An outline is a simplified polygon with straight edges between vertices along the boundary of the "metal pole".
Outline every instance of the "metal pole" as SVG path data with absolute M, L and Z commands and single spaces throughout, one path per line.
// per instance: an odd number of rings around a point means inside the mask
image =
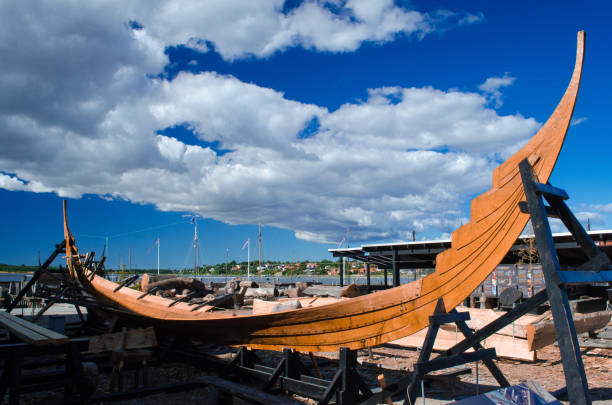
M 371 290 L 371 279 L 370 268 L 370 264 L 368 263 L 365 264 L 366 270 L 366 278 L 367 282 L 368 294 Z
M 479 393 L 479 372 L 478 361 L 476 361 L 476 395 L 480 394 Z
M 248 239 L 247 246 L 248 251 L 247 252 L 247 279 L 250 280 L 250 239 Z
M 197 223 L 197 218 L 198 217 L 194 216 L 194 274 L 197 275 L 197 266 L 198 248 L 198 244 Z
M 424 389 L 424 378 L 421 378 L 421 385 L 422 397 L 422 401 L 423 405 L 426 405 L 426 401 Z
M 259 256 L 258 261 L 259 259 L 258 278 L 258 282 L 261 283 L 261 272 L 263 268 L 262 265 L 261 251 L 262 243 L 261 227 L 261 223 L 259 223 L 259 230 L 258 239 L 259 245 L 258 243 L 259 249 Z
M 400 276 L 399 259 L 399 255 L 398 248 L 394 247 L 393 249 L 392 264 L 392 273 L 393 287 L 396 287 L 400 285 Z

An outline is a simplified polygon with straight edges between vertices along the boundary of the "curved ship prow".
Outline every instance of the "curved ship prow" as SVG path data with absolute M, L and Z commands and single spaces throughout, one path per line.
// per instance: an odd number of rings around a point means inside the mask
M 541 183 L 548 180 L 561 149 L 570 124 L 579 88 L 583 64 L 585 34 L 581 30 L 578 34 L 576 62 L 570 83 L 562 99 L 548 120 L 530 141 L 493 171 L 492 188 L 474 199 L 471 205 L 471 221 L 453 233 L 451 248 L 437 255 L 435 272 L 419 280 L 383 291 L 316 307 L 303 308 L 265 314 L 246 314 L 229 311 L 212 311 L 205 306 L 197 309 L 185 302 L 176 302 L 154 295 L 142 296 L 141 292 L 126 288 L 117 289 L 117 284 L 95 274 L 83 264 L 68 226 L 64 204 L 64 231 L 66 239 L 67 262 L 71 273 L 87 291 L 99 299 L 115 303 L 117 307 L 160 327 L 183 331 L 188 334 L 213 343 L 247 345 L 255 348 L 281 350 L 286 347 L 309 352 L 337 350 L 340 346 L 355 349 L 379 345 L 414 333 L 426 327 L 440 299 L 446 310 L 452 309 L 464 300 L 496 267 L 517 239 L 528 221 L 528 215 L 521 213 L 518 205 L 525 197 L 518 165 L 524 159 L 529 159 Z

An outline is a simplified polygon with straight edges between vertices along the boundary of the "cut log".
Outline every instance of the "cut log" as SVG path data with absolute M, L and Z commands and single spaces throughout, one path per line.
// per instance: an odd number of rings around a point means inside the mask
M 149 282 L 147 288 L 147 292 L 156 287 L 157 287 L 161 290 L 169 290 L 173 289 L 181 291 L 181 292 L 186 289 L 193 291 L 205 291 L 207 294 L 209 291 L 204 283 L 194 278 L 180 277 L 176 277 L 152 282 L 154 283 Z
M 298 288 L 292 288 L 284 290 L 281 291 L 281 295 L 285 295 L 290 298 L 297 298 L 303 296 L 302 292 L 303 291 Z
M 277 288 L 271 287 L 261 287 L 257 288 L 247 288 L 245 295 L 245 297 L 264 298 L 268 298 L 279 297 L 279 292 Z
M 260 286 L 255 282 L 250 280 L 244 280 L 239 283 L 240 287 L 257 288 Z
M 358 287 L 354 284 L 350 284 L 344 288 L 340 295 L 342 297 L 348 298 L 352 298 L 360 296 L 360 291 Z
M 140 287 L 141 285 L 141 291 L 144 292 L 148 291 L 148 288 L 149 284 L 154 283 L 158 281 L 164 280 L 177 277 L 175 275 L 171 274 L 158 275 L 145 273 L 141 278 Z
M 380 374 L 377 378 L 379 384 L 382 390 L 383 390 L 387 387 L 387 383 L 384 374 Z M 388 405 L 393 405 L 393 403 L 390 396 L 388 397 L 386 397 L 385 400 L 386 401 Z
M 526 326 L 528 346 L 531 350 L 536 350 L 554 343 L 557 339 L 557 335 L 552 317 L 548 311 L 547 316 L 538 322 Z M 577 334 L 597 330 L 605 327 L 610 320 L 612 313 L 611 311 L 602 311 L 584 314 L 573 314 L 575 328 Z
M 302 291 L 303 295 L 308 296 L 320 296 L 324 297 L 326 296 L 339 298 L 340 297 L 345 297 L 350 298 L 354 297 L 359 296 L 359 288 L 354 284 L 344 287 L 337 286 L 317 285 L 309 286 Z
M 295 288 L 299 290 L 300 291 L 302 291 L 311 285 L 311 283 L 298 281 L 298 282 L 295 283 Z
M 279 312 L 301 308 L 302 306 L 299 300 L 279 301 L 266 301 L 258 299 L 253 299 L 253 314 L 261 314 Z
M 216 297 L 212 300 L 207 302 L 207 305 L 214 307 L 221 308 L 233 308 L 236 300 L 237 293 L 233 293 L 220 296 Z M 242 300 L 238 302 L 242 305 Z
M 240 307 L 243 303 L 245 294 L 248 288 L 249 287 L 243 287 L 239 293 L 234 293 L 228 294 L 221 296 L 216 297 L 212 300 L 206 303 L 208 306 L 222 308 L 235 308 Z

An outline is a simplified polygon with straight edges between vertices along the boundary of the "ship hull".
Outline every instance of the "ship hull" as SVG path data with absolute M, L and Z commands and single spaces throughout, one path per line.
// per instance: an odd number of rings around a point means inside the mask
M 528 143 L 498 167 L 493 173 L 492 188 L 472 201 L 470 222 L 453 232 L 451 248 L 437 255 L 435 272 L 419 280 L 390 289 L 326 305 L 261 315 L 243 314 L 239 311 L 212 311 L 207 307 L 192 311 L 194 307 L 182 302 L 169 307 L 170 300 L 152 295 L 139 299 L 140 292 L 127 288 L 122 288 L 115 292 L 116 284 L 98 276 L 93 276 L 83 266 L 65 217 L 66 251 L 70 272 L 91 294 L 159 327 L 181 333 L 192 335 L 212 343 L 246 345 L 254 348 L 279 350 L 286 348 L 312 352 L 337 350 L 340 346 L 355 349 L 376 346 L 414 333 L 428 326 L 429 319 L 438 305 L 443 304 L 445 310 L 450 310 L 459 304 L 479 286 L 501 261 L 523 230 L 529 217 L 520 211 L 518 203 L 525 200 L 518 164 L 526 158 L 530 161 L 540 181 L 545 183 L 549 178 L 561 149 L 572 117 L 581 77 L 584 52 L 584 33 L 579 31 L 576 62 L 570 83 L 562 99 L 548 121 Z

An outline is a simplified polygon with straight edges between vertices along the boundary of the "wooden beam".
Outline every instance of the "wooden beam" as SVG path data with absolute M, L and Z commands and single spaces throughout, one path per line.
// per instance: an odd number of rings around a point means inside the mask
M 559 347 L 568 390 L 568 395 L 571 403 L 590 405 L 592 402 L 589 391 L 588 383 L 582 359 L 566 291 L 561 282 L 559 273 L 560 267 L 549 223 L 546 214 L 542 197 L 538 193 L 537 187 L 538 179 L 531 165 L 526 158 L 519 164 L 519 168 L 524 188 L 541 264 L 547 288 L 546 289 L 550 303 L 555 327 L 559 340 Z M 550 198 L 549 203 L 557 203 L 561 200 Z
M 37 335 L 42 336 L 49 341 L 46 343 L 59 344 L 64 344 L 69 342 L 69 338 L 66 336 L 45 328 L 33 323 L 12 315 L 5 312 L 0 312 L 0 320 L 3 324 L 17 329 L 21 332 L 21 327 L 34 333 L 26 333 L 26 336 L 30 336 L 37 342 L 41 341 L 35 336 Z M 19 328 L 15 328 L 15 324 L 19 326 Z

